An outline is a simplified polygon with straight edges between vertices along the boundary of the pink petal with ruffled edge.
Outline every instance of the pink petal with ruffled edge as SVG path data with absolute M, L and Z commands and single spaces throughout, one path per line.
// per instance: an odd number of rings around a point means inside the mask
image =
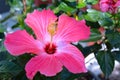
M 106 12 L 109 10 L 109 5 L 105 3 L 100 3 L 100 5 L 101 11 Z
M 19 30 L 13 33 L 7 34 L 5 38 L 4 44 L 6 48 L 10 53 L 11 54 L 17 56 L 22 54 L 32 52 L 30 53 L 38 54 L 40 52 L 40 48 L 43 46 L 40 44 L 41 43 L 36 40 L 33 40 L 35 39 L 24 30 Z
M 36 73 L 39 72 L 42 74 L 44 74 L 46 76 L 54 76 L 59 72 L 62 70 L 62 65 L 54 55 L 40 55 L 38 56 L 37 56 L 33 58 L 27 63 L 25 68 L 27 77 L 32 80 Z
M 25 30 L 23 31 L 20 30 L 15 32 L 16 33 L 8 34 L 6 37 L 6 39 L 4 43 L 8 51 L 13 55 L 20 55 L 27 52 L 27 53 L 31 52 L 37 54 L 39 54 L 35 57 L 34 57 L 27 63 L 25 68 L 27 77 L 30 79 L 34 79 L 33 78 L 37 72 L 39 72 L 47 76 L 54 76 L 59 72 L 62 70 L 62 66 L 64 65 L 69 71 L 73 73 L 77 73 L 86 72 L 85 64 L 84 62 L 84 58 L 81 52 L 75 47 L 67 43 L 67 44 L 64 42 L 70 42 L 87 39 L 89 37 L 90 33 L 90 28 L 85 25 L 85 21 L 84 20 L 80 21 L 76 21 L 76 20 L 65 15 L 61 15 L 59 18 L 58 22 L 57 31 L 55 35 L 53 37 L 53 43 L 55 43 L 57 47 L 56 53 L 50 55 L 50 54 L 45 53 L 44 48 L 45 47 L 44 42 L 46 43 L 50 37 L 50 36 L 48 33 L 48 26 L 51 22 L 55 22 L 57 18 L 51 10 L 44 10 L 40 12 L 40 11 L 35 10 L 33 13 L 28 14 L 26 19 L 25 21 L 30 28 L 32 28 L 38 40 L 34 40 L 34 38 L 28 34 Z M 66 44 L 63 44 L 64 43 Z
M 25 20 L 26 24 L 31 28 L 32 28 L 38 40 L 39 39 L 41 41 L 45 41 L 43 42 L 48 41 L 50 41 L 45 39 L 50 39 L 50 37 L 48 33 L 48 29 L 47 29 L 49 24 L 52 22 L 54 22 L 58 19 L 57 18 L 54 14 L 53 11 L 49 10 L 41 10 L 43 11 L 34 10 L 34 12 L 32 13 L 27 14 L 27 18 Z
M 120 1 L 117 1 L 115 5 L 113 6 L 116 7 L 120 7 Z
M 73 45 L 67 44 L 66 43 L 66 47 L 65 45 L 62 49 L 62 47 L 58 48 L 58 53 L 60 53 L 55 56 L 60 60 L 60 61 L 70 72 L 74 73 L 78 73 L 87 72 L 85 65 L 84 58 L 84 57 L 80 51 L 75 47 Z
M 57 42 L 62 41 L 72 42 L 75 41 L 73 42 L 81 40 L 88 39 L 88 38 L 90 34 L 90 28 L 87 26 L 86 25 L 84 20 L 80 21 L 77 21 L 73 18 L 67 16 L 67 15 L 64 14 L 60 16 L 58 22 L 57 30 L 56 35 L 55 35 L 53 40 L 57 41 L 59 41 Z

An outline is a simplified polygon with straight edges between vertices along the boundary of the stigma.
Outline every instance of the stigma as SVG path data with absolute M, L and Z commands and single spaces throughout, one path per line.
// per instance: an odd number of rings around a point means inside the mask
M 47 54 L 52 54 L 56 53 L 56 45 L 54 44 L 50 44 L 50 43 L 46 45 L 44 49 Z

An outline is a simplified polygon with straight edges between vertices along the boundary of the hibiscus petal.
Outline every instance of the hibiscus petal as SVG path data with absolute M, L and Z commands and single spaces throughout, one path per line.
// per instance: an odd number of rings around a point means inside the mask
M 107 12 L 109 9 L 109 5 L 104 3 L 102 3 L 101 2 L 100 7 L 103 12 Z
M 60 60 L 61 64 L 62 62 L 63 64 L 70 72 L 75 73 L 79 73 L 86 72 L 87 71 L 85 65 L 84 58 L 82 54 L 77 48 L 73 46 L 68 44 L 69 45 L 66 45 L 63 49 L 62 47 L 58 49 L 58 53 L 60 53 L 55 56 Z
M 26 24 L 31 28 L 32 28 L 37 38 L 38 39 L 42 41 L 45 41 L 45 39 L 49 39 L 48 30 L 47 29 L 48 25 L 52 22 L 56 22 L 55 21 L 57 18 L 51 10 L 43 10 L 41 11 L 35 10 L 33 11 L 35 12 L 31 13 L 28 14 L 26 19 L 25 20 Z
M 33 58 L 27 63 L 25 68 L 27 77 L 30 79 L 34 79 L 33 78 L 38 71 L 42 74 L 46 75 L 47 76 L 54 76 L 59 72 L 62 70 L 62 64 L 58 61 L 54 55 L 40 55 L 38 56 L 37 56 Z
M 87 26 L 86 25 L 84 20 L 80 21 L 76 21 L 74 18 L 68 17 L 68 16 L 63 14 L 63 15 L 60 16 L 58 21 L 58 25 L 56 34 L 54 38 L 55 42 L 57 40 L 61 41 L 65 41 L 69 42 L 82 40 L 87 39 L 88 39 L 88 38 L 90 34 L 90 28 Z
M 16 56 L 26 53 L 31 53 L 29 52 L 37 54 L 40 50 L 39 44 L 40 45 L 38 41 L 37 40 L 33 40 L 35 39 L 24 30 L 19 30 L 13 33 L 7 34 L 5 39 L 4 44 L 6 48 L 11 54 Z
M 115 7 L 119 7 L 120 5 L 120 1 L 117 1 L 115 5 L 113 6 Z

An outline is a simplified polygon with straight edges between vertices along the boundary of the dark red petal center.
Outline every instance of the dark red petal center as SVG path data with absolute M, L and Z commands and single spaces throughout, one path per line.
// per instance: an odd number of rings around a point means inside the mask
M 54 54 L 56 51 L 56 45 L 52 44 L 51 45 L 50 43 L 46 45 L 45 48 L 45 52 L 49 54 Z

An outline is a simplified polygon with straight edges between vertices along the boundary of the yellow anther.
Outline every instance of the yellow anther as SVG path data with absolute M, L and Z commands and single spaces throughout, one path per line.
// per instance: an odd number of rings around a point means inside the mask
M 51 23 L 48 25 L 48 31 L 51 36 L 53 36 L 56 32 L 57 27 L 57 23 L 55 22 Z
M 78 15 L 74 14 L 73 15 L 76 20 L 79 20 Z

